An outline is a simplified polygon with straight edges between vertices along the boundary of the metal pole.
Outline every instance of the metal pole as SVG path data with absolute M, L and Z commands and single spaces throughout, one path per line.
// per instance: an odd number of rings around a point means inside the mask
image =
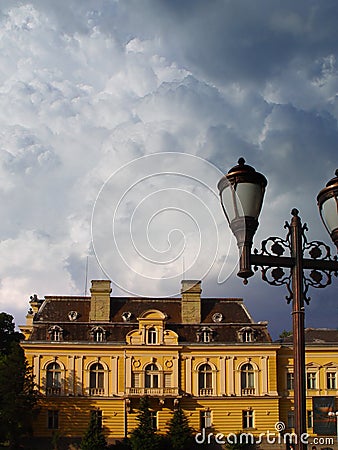
M 302 235 L 302 225 L 296 209 L 291 212 L 293 216 L 291 222 L 291 255 L 296 262 L 292 268 L 292 289 L 293 297 L 292 304 L 293 326 L 293 347 L 294 369 L 294 391 L 295 431 L 297 438 L 297 442 L 296 446 L 297 450 L 305 450 L 306 446 L 301 441 L 301 436 L 307 431 L 306 426 L 306 397 L 305 374 L 305 352 L 304 329 L 304 319 L 305 313 L 304 309 L 303 288 L 303 258 Z

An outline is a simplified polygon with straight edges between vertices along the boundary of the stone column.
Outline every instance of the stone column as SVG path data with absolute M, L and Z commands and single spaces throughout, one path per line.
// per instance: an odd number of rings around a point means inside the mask
M 234 376 L 235 376 L 234 365 L 234 361 L 235 357 L 231 356 L 233 357 L 229 357 L 228 372 L 228 378 L 227 376 L 228 382 L 228 391 L 229 395 L 235 395 Z
M 71 395 L 74 395 L 75 374 L 75 357 L 73 356 L 68 356 L 68 365 L 67 369 L 68 377 L 66 385 L 67 393 Z
M 42 387 L 40 385 L 41 381 L 40 368 L 40 355 L 34 355 L 33 358 L 33 370 L 34 380 L 38 387 L 38 388 Z
M 75 391 L 77 395 L 82 395 L 84 391 L 83 372 L 83 356 L 81 356 L 76 358 L 76 367 L 77 365 L 76 374 L 76 384 Z
M 225 395 L 226 393 L 226 358 L 224 357 L 220 357 L 220 395 Z
M 191 394 L 192 394 L 192 382 L 191 384 L 192 378 L 192 357 L 188 357 L 186 358 L 185 371 L 186 371 L 185 376 L 185 389 L 186 393 Z
M 262 384 L 262 395 L 268 394 L 269 390 L 268 375 L 268 356 L 262 356 L 261 359 L 261 364 Z

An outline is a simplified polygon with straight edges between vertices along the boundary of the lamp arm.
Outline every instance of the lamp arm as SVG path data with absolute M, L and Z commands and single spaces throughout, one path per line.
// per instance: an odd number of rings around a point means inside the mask
M 308 242 L 306 237 L 307 225 L 301 225 L 297 210 L 292 211 L 293 217 L 290 226 L 286 221 L 285 228 L 289 229 L 285 239 L 274 236 L 262 241 L 260 253 L 256 248 L 251 254 L 251 247 L 244 245 L 245 257 L 240 260 L 240 270 L 243 274 L 248 273 L 252 267 L 256 272 L 260 266 L 262 274 L 262 279 L 269 284 L 275 286 L 286 285 L 289 294 L 286 298 L 289 303 L 293 296 L 293 291 L 291 279 L 291 272 L 297 267 L 303 282 L 303 300 L 308 304 L 311 298 L 307 296 L 308 287 L 323 288 L 331 283 L 332 279 L 332 275 L 338 276 L 338 265 L 337 256 L 331 257 L 330 247 L 320 241 L 316 241 Z M 292 249 L 291 235 L 292 227 L 295 221 L 297 221 L 297 233 L 299 233 L 299 243 L 296 251 Z M 290 275 L 286 274 L 283 268 L 290 269 Z M 287 250 L 290 256 L 283 256 Z M 244 283 L 248 282 L 245 278 Z
M 250 256 L 250 261 L 251 265 L 255 268 L 260 267 L 280 267 L 289 268 L 293 267 L 295 263 L 295 259 L 291 257 L 283 257 L 258 254 L 254 252 Z M 317 270 L 334 272 L 337 277 L 338 269 L 338 260 L 318 260 L 307 258 L 303 258 L 303 269 L 312 269 Z

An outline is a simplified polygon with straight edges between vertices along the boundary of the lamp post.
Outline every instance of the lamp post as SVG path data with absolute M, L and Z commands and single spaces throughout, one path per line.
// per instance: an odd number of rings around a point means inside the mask
M 306 397 L 305 374 L 304 310 L 304 301 L 307 305 L 310 300 L 307 294 L 310 286 L 317 288 L 323 288 L 331 283 L 333 274 L 337 276 L 338 272 L 337 256 L 331 257 L 330 247 L 320 241 L 308 242 L 305 233 L 307 225 L 303 225 L 296 209 L 291 210 L 292 217 L 290 223 L 286 222 L 284 226 L 287 230 L 286 238 L 271 237 L 261 242 L 261 250 L 252 252 L 253 238 L 258 227 L 258 219 L 262 206 L 267 182 L 266 178 L 252 167 L 246 164 L 244 159 L 240 158 L 237 165 L 231 169 L 218 183 L 222 208 L 230 227 L 236 238 L 240 255 L 238 276 L 247 284 L 248 280 L 260 266 L 262 275 L 262 279 L 271 285 L 278 286 L 285 285 L 288 291 L 286 298 L 288 303 L 292 302 L 293 332 L 294 386 L 295 426 L 295 432 L 297 436 L 297 449 L 301 450 L 305 448 L 304 444 L 300 441 L 302 434 L 306 433 Z M 317 198 L 320 214 L 325 226 L 338 250 L 338 169 L 335 176 L 320 192 Z M 288 256 L 283 256 L 286 251 Z
M 328 414 L 329 417 L 335 419 L 336 421 L 336 431 L 337 443 L 338 441 L 338 411 L 329 411 Z

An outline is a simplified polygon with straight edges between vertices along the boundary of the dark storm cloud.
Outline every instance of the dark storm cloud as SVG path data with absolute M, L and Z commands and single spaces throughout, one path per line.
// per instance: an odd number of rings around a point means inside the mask
M 199 71 L 209 78 L 222 83 L 235 82 L 256 83 L 261 84 L 285 71 L 291 63 L 301 66 L 305 64 L 312 66 L 318 57 L 336 52 L 338 39 L 337 21 L 338 17 L 337 4 L 334 0 L 323 2 L 302 0 L 298 1 L 278 1 L 262 0 L 253 2 L 249 0 L 227 1 L 184 1 L 180 2 L 149 0 L 145 2 L 132 1 L 134 12 L 132 19 L 141 30 L 143 20 L 150 32 L 159 33 L 170 46 L 174 46 L 189 67 Z M 142 32 L 147 33 L 146 26 Z
M 283 225 L 293 207 L 299 207 L 303 220 L 309 222 L 311 239 L 328 240 L 317 213 L 315 199 L 318 192 L 337 167 L 338 121 L 338 3 L 334 0 L 300 0 L 296 1 L 244 0 L 28 0 L 18 1 L 2 0 L 0 7 L 0 190 L 2 195 L 0 303 L 21 313 L 26 307 L 26 299 L 32 292 L 69 294 L 83 292 L 83 274 L 87 254 L 91 254 L 90 235 L 90 215 L 98 191 L 112 173 L 136 158 L 159 152 L 180 152 L 204 158 L 225 172 L 242 156 L 268 177 L 269 183 L 256 242 L 273 234 L 284 235 Z M 290 319 L 282 290 L 263 286 L 257 275 L 246 290 L 234 275 L 221 285 L 217 285 L 217 267 L 203 282 L 205 296 L 244 296 L 256 320 L 271 319 L 273 327 L 290 328 L 287 321 L 281 324 L 280 317 Z M 326 290 L 311 292 L 313 301 L 308 309 L 309 324 L 335 326 L 335 286 Z M 90 276 L 101 276 L 100 267 L 91 260 Z M 229 233 L 227 226 L 223 224 L 222 233 Z M 159 282 L 152 288 L 163 289 Z M 120 276 L 118 266 L 113 271 Z

